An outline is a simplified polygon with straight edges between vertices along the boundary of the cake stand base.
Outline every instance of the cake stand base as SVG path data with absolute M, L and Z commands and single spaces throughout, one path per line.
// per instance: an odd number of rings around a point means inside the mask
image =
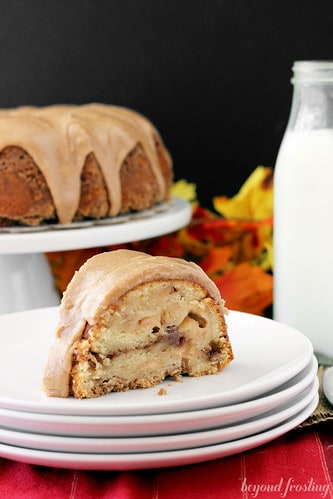
M 54 285 L 53 279 L 47 259 L 43 253 L 27 253 L 21 254 L 0 255 L 0 274 L 1 278 L 0 293 L 0 314 L 10 313 L 25 310 L 59 305 L 60 301 L 60 297 Z

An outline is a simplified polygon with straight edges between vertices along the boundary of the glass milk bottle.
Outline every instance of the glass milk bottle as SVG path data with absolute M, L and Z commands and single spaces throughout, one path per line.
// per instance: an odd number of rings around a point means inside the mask
M 293 90 L 291 110 L 287 127 L 277 157 L 274 176 L 274 304 L 273 309 L 274 319 L 297 329 L 309 338 L 320 361 L 326 363 L 333 362 L 333 61 L 296 61 L 293 66 Z

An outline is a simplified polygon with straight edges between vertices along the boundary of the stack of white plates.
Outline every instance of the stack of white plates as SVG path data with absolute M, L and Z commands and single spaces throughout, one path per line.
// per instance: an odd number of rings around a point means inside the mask
M 302 423 L 316 408 L 318 401 L 317 364 L 310 341 L 300 332 L 266 318 L 232 311 L 227 318 L 235 359 L 221 374 L 196 378 L 183 377 L 182 383 L 169 379 L 154 388 L 109 394 L 95 399 L 79 400 L 46 397 L 41 387 L 43 369 L 54 338 L 58 309 L 54 307 L 0 316 L 1 361 L 0 366 L 0 456 L 32 464 L 79 469 L 122 470 L 164 467 L 196 463 L 223 457 L 248 450 L 273 440 Z

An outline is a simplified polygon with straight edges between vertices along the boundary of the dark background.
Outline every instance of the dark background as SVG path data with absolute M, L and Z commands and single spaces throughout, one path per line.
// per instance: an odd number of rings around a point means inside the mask
M 108 0 L 50 0 L 0 0 L 0 107 L 62 103 L 102 102 L 130 107 L 146 115 L 157 127 L 173 157 L 176 179 L 183 178 L 196 183 L 200 202 L 208 207 L 213 196 L 223 194 L 234 195 L 256 165 L 273 166 L 288 118 L 292 92 L 290 81 L 292 61 L 302 59 L 333 59 L 333 2 L 320 0 L 231 0 Z

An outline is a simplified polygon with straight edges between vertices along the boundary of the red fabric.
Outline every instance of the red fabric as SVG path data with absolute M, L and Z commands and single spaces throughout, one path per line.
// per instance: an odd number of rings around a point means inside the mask
M 327 498 L 333 499 L 333 426 L 330 421 L 314 427 L 294 430 L 270 443 L 237 455 L 209 462 L 182 467 L 151 470 L 122 472 L 102 471 L 77 471 L 24 464 L 0 458 L 0 499 L 88 499 L 92 498 L 105 499 L 247 499 L 256 498 L 260 499 Z

